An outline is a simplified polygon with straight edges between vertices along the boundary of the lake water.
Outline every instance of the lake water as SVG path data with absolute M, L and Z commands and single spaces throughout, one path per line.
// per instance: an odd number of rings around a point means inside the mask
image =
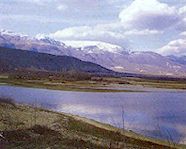
M 148 136 L 165 139 L 171 135 L 175 141 L 180 141 L 184 142 L 186 138 L 186 91 L 165 90 L 157 91 L 145 92 L 103 93 L 98 93 L 62 91 L 29 88 L 8 86 L 4 85 L 5 86 L 0 86 L 0 96 L 9 97 L 20 103 L 30 104 L 39 106 L 57 111 L 61 111 L 67 113 L 78 115 L 92 119 L 102 122 L 111 124 L 118 127 L 122 127 L 123 121 L 122 119 L 124 118 L 124 122 L 125 128 Z

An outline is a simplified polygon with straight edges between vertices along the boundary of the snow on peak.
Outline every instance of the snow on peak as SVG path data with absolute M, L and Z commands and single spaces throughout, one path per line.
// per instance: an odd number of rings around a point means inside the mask
M 39 40 L 47 38 L 48 37 L 44 34 L 38 34 L 34 37 Z
M 0 34 L 3 35 L 16 36 L 23 37 L 27 37 L 29 36 L 24 34 L 18 33 L 16 33 L 10 30 L 2 29 L 0 29 Z
M 123 48 L 117 45 L 112 44 L 104 42 L 98 41 L 73 41 L 65 40 L 67 41 L 62 41 L 68 46 L 70 46 L 74 48 L 81 48 L 83 50 L 91 50 L 88 52 L 94 52 L 92 51 L 96 52 L 94 51 L 99 52 L 106 51 L 114 53 L 119 53 L 123 51 Z
M 2 29 L 0 29 L 0 33 L 3 35 L 16 35 L 18 34 L 13 32 L 13 31 Z
M 49 37 L 44 34 L 37 34 L 35 37 L 36 39 L 44 42 L 47 43 L 58 46 L 65 46 L 64 43 L 61 42 L 53 39 Z

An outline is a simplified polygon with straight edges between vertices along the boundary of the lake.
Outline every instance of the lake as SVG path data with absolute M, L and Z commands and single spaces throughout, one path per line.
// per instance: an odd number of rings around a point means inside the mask
M 186 136 L 186 91 L 166 90 L 162 89 L 161 91 L 155 90 L 156 91 L 151 90 L 150 92 L 133 92 L 105 93 L 85 92 L 63 91 L 40 89 L 29 88 L 21 87 L 17 87 L 2 85 L 0 88 L 0 96 L 13 98 L 17 102 L 27 104 L 36 105 L 45 108 L 51 109 L 56 111 L 68 113 L 78 115 L 105 123 L 108 123 L 117 127 L 123 127 L 123 120 L 125 129 L 131 130 L 144 135 L 157 138 L 163 138 L 165 139 L 171 136 L 174 140 L 182 143 L 185 142 Z

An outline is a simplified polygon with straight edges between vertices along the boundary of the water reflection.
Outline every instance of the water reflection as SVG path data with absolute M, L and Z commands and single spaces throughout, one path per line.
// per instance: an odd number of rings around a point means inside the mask
M 4 86 L 0 86 L 0 96 L 8 96 L 14 98 L 18 102 L 30 104 L 35 104 L 36 102 L 39 106 L 55 110 L 78 115 L 97 120 L 101 122 L 108 123 L 114 125 L 118 127 L 122 127 L 122 111 L 124 111 L 125 128 L 133 130 L 137 132 L 142 133 L 148 136 L 156 137 L 161 138 L 166 138 L 169 133 L 176 140 L 183 140 L 186 136 L 186 92 L 177 92 L 165 91 L 161 90 L 161 92 L 152 92 L 112 93 L 90 93 L 59 91 L 40 89 L 36 89 L 16 87 Z

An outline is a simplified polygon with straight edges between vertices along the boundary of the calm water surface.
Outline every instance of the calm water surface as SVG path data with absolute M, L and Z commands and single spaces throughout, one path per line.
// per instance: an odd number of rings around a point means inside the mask
M 186 138 L 186 91 L 178 91 L 180 92 L 166 90 L 146 92 L 112 93 L 97 93 L 79 92 L 61 91 L 42 89 L 38 89 L 19 87 L 4 86 L 0 86 L 0 96 L 11 97 L 20 103 L 33 104 L 37 103 L 37 105 L 46 108 L 54 110 L 78 115 L 93 119 L 101 122 L 108 123 L 114 125 L 118 127 L 122 127 L 122 115 L 124 115 L 125 125 L 125 129 L 129 129 L 142 134 L 153 137 L 160 138 L 167 138 L 170 134 L 176 141 L 180 141 L 184 142 Z

